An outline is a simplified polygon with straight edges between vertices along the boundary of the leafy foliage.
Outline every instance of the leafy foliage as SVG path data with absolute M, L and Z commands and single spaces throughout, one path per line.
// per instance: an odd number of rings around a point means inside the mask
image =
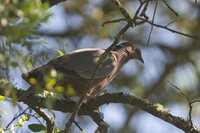
M 47 10 L 49 7 L 47 3 L 43 4 L 42 4 L 40 0 L 36 0 L 32 1 L 28 0 L 21 0 L 23 1 L 17 0 L 1 0 L 0 11 L 1 14 L 0 19 L 0 35 L 2 36 L 6 36 L 8 41 L 8 44 L 17 43 L 21 43 L 27 41 L 25 40 L 28 36 L 29 37 L 34 34 L 35 31 L 42 22 L 46 22 L 50 14 Z
M 26 115 L 22 115 L 21 119 L 16 123 L 16 127 L 21 128 L 24 124 L 24 123 L 28 121 L 30 117 Z

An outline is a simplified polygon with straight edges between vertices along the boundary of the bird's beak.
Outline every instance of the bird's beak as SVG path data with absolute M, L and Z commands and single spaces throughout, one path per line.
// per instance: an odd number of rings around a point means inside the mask
M 144 65 L 144 61 L 142 57 L 137 55 L 134 56 L 136 56 L 136 60 L 137 59 L 143 63 Z
M 138 59 L 141 61 L 144 65 L 144 61 L 142 57 Z

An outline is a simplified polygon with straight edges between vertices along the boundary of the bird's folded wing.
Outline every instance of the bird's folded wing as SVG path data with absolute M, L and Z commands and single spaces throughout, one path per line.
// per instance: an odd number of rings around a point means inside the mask
M 93 48 L 94 49 L 85 49 L 79 50 L 69 53 L 69 54 L 58 57 L 49 62 L 49 64 L 53 66 L 58 72 L 62 72 L 65 76 L 73 78 L 75 78 L 79 76 L 86 79 L 90 79 L 92 76 L 95 70 L 97 62 L 102 54 L 103 54 L 105 50 L 101 49 L 97 49 Z M 116 59 L 115 61 L 112 55 L 109 55 L 101 64 L 97 71 L 96 72 L 95 79 L 98 79 L 103 78 L 110 75 L 115 70 L 116 66 Z

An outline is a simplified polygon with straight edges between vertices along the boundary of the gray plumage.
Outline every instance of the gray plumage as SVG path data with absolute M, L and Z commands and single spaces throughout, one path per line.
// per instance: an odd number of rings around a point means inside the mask
M 47 64 L 49 64 L 54 66 L 56 70 L 60 71 L 65 73 L 67 77 L 75 78 L 78 76 L 79 76 L 86 79 L 90 79 L 92 75 L 92 72 L 94 72 L 96 65 L 96 64 L 100 57 L 105 51 L 106 50 L 94 48 L 89 48 L 91 49 L 83 49 L 74 51 L 68 54 L 54 59 Z M 95 76 L 96 79 L 100 79 L 105 77 L 111 74 L 116 68 L 115 63 L 116 65 L 116 61 L 113 56 L 113 55 L 110 54 L 101 64 Z
M 23 79 L 27 81 L 31 86 L 32 89 L 38 88 L 47 90 L 56 92 L 56 87 L 61 86 L 65 89 L 61 93 L 66 97 L 71 96 L 67 94 L 69 88 L 74 88 L 76 95 L 80 95 L 88 83 L 91 78 L 96 66 L 96 64 L 100 57 L 105 51 L 104 49 L 96 48 L 90 48 L 88 49 L 84 49 L 76 50 L 72 52 L 62 56 L 53 59 L 46 64 L 40 67 L 35 69 L 28 73 L 22 75 Z M 137 59 L 143 62 L 142 56 L 139 47 L 130 42 L 125 42 L 117 45 L 115 49 L 109 52 L 108 56 L 106 58 L 101 64 L 96 73 L 94 81 L 87 95 L 89 97 L 97 95 L 100 92 L 111 82 L 123 65 L 131 59 Z M 56 83 L 54 83 L 52 88 L 49 90 L 47 84 L 51 77 L 50 73 L 53 69 L 57 74 L 56 79 Z M 37 82 L 33 84 L 30 79 L 36 79 Z

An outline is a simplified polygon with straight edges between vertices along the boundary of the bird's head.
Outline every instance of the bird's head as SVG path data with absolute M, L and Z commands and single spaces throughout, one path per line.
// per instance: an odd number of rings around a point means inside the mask
M 121 50 L 125 52 L 129 55 L 130 59 L 137 59 L 143 63 L 144 63 L 144 60 L 143 60 L 140 48 L 136 45 L 130 42 L 122 42 L 124 43 L 120 43 L 119 46 L 118 44 L 114 50 L 117 51 L 119 50 L 120 52 Z

